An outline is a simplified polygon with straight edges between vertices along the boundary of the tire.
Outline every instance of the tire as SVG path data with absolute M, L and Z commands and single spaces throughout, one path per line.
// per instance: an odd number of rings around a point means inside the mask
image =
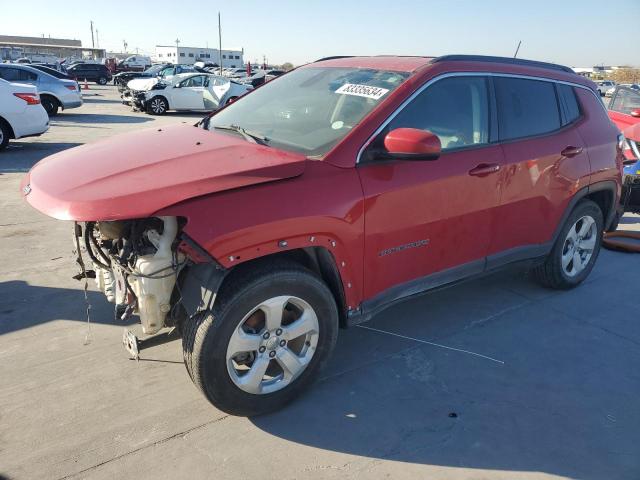
M 558 289 L 570 289 L 575 287 L 585 280 L 593 268 L 601 248 L 604 227 L 603 214 L 598 205 L 592 201 L 586 199 L 579 202 L 567 219 L 551 251 L 543 263 L 533 269 L 534 275 L 541 284 L 549 288 Z M 581 234 L 583 229 L 587 229 L 585 234 Z
M 8 124 L 4 121 L 0 119 L 0 151 L 4 150 L 7 146 L 9 142 L 11 135 L 11 130 Z
M 59 107 L 59 102 L 54 98 L 48 95 L 43 95 L 45 96 L 41 96 L 41 103 L 50 118 L 51 117 L 57 115 Z
M 338 312 L 333 296 L 323 281 L 310 271 L 294 263 L 279 263 L 255 267 L 249 272 L 229 278 L 219 292 L 212 311 L 204 312 L 189 319 L 183 325 L 183 350 L 185 366 L 194 383 L 214 406 L 227 413 L 240 416 L 260 415 L 280 409 L 304 391 L 318 376 L 334 349 L 338 330 Z M 251 350 L 234 350 L 236 338 L 251 338 Z M 241 368 L 249 368 L 247 375 L 239 375 Z M 265 311 L 279 312 L 279 315 L 267 315 Z M 267 318 L 278 320 L 267 325 Z M 254 330 L 245 331 L 250 322 Z M 284 365 L 294 366 L 286 371 Z M 236 362 L 246 362 L 240 367 Z M 241 352 L 234 356 L 234 351 Z
M 160 96 L 156 96 L 151 98 L 147 103 L 146 108 L 146 112 L 153 115 L 164 115 L 169 108 L 168 102 L 164 97 Z
M 108 79 L 105 77 L 99 77 L 96 83 L 103 86 L 107 84 L 108 83 Z

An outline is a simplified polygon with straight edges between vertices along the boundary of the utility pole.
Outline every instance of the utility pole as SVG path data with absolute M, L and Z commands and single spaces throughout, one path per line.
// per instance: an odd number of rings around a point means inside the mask
M 517 48 L 514 55 L 514 58 L 516 58 L 520 48 L 522 41 L 519 41 Z
M 91 19 L 90 24 L 92 40 L 92 48 L 95 48 L 94 37 L 93 21 Z
M 98 49 L 99 47 L 99 31 L 96 27 L 96 43 Z
M 221 19 L 220 12 L 218 12 L 219 34 L 219 64 L 220 74 L 222 77 L 222 68 L 223 70 L 222 63 L 222 53 L 221 32 Z

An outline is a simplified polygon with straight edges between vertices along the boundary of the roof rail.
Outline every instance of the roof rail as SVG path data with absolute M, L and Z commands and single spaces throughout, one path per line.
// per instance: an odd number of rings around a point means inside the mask
M 352 55 L 339 55 L 335 56 L 330 56 L 321 58 L 311 63 L 316 63 L 318 62 L 332 60 L 346 58 L 351 58 L 354 56 Z
M 576 73 L 570 68 L 562 65 L 545 62 L 530 60 L 507 57 L 474 55 L 445 55 L 434 59 L 429 63 L 437 63 L 447 61 L 458 61 L 481 62 L 499 63 L 513 65 L 518 65 L 549 69 L 552 70 L 563 71 L 569 73 Z

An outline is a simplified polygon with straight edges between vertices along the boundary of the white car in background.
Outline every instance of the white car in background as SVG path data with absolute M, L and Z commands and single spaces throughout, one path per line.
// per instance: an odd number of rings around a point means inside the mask
M 614 90 L 616 86 L 616 82 L 615 82 L 611 80 L 604 80 L 602 81 L 597 81 L 596 83 L 598 91 L 599 92 L 601 96 L 605 96 L 609 90 Z
M 155 115 L 161 115 L 170 110 L 193 111 L 200 111 L 207 112 L 216 110 L 252 90 L 251 85 L 243 85 L 227 78 L 216 75 L 203 73 L 188 73 L 176 75 L 168 81 L 156 78 L 147 80 L 141 89 L 132 89 L 130 100 L 134 108 Z
M 35 86 L 17 83 L 11 83 L 0 79 L 0 151 L 6 147 L 10 139 L 16 139 L 24 137 L 41 135 L 49 129 L 49 116 L 41 104 L 40 97 Z

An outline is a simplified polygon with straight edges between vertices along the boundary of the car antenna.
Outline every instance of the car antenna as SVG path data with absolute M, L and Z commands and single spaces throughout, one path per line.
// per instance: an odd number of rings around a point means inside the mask
M 522 41 L 520 40 L 517 47 L 513 58 L 516 58 L 520 48 Z

